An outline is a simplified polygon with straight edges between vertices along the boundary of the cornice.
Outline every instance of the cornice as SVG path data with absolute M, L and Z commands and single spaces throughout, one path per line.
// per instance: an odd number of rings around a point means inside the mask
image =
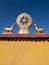
M 18 41 L 23 40 L 23 41 L 25 40 L 29 41 L 28 40 L 34 41 L 32 40 L 39 41 L 44 40 L 42 41 L 48 40 L 49 42 L 49 34 L 0 34 L 0 40 L 10 40 L 8 41 L 13 40 L 20 40 Z

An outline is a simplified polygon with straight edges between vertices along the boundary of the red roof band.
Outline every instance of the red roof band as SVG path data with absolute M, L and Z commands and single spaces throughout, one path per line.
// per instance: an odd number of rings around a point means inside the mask
M 49 34 L 0 34 L 0 38 L 49 38 Z

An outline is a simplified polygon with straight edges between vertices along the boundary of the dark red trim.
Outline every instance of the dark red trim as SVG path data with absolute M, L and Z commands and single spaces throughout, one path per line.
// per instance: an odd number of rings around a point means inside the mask
M 0 38 L 49 38 L 49 34 L 0 34 Z

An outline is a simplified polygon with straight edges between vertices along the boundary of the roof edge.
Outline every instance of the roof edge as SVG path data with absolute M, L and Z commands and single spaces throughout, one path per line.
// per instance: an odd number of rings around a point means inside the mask
M 0 38 L 49 38 L 49 34 L 0 34 Z

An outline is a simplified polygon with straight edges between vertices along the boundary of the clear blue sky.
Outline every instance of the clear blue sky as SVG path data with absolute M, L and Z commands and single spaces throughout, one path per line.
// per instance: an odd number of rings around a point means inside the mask
M 16 23 L 16 19 L 18 15 L 24 12 L 25 12 L 31 15 L 33 19 L 33 23 L 35 23 L 39 25 L 39 27 L 41 27 L 45 28 L 47 34 L 49 34 L 49 0 L 0 0 L 0 34 L 3 33 L 5 27 L 11 27 L 12 22 L 13 23 Z M 32 25 L 31 29 L 30 27 L 31 34 L 35 34 L 36 32 L 34 26 Z M 19 30 L 19 27 L 17 26 L 15 26 L 14 31 L 15 34 L 17 34 Z

